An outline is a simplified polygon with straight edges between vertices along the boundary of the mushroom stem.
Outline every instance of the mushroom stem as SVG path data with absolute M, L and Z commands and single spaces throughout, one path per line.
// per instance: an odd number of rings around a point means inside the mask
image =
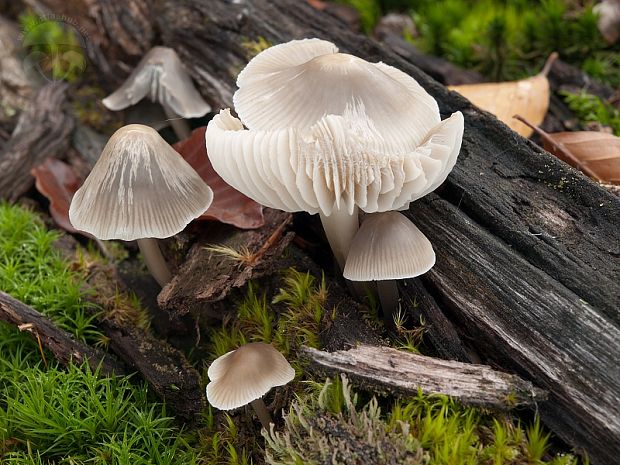
M 346 260 L 351 242 L 359 228 L 359 221 L 358 208 L 356 205 L 352 214 L 350 214 L 344 209 L 334 209 L 330 216 L 325 216 L 321 211 L 320 217 L 326 235 L 334 255 L 340 267 L 341 271 L 344 270 Z
M 273 423 L 271 416 L 268 411 L 264 402 L 261 397 L 252 401 L 251 404 L 260 421 L 262 426 L 269 432 L 270 427 L 270 423 Z
M 383 313 L 383 317 L 385 328 L 391 330 L 395 328 L 394 315 L 398 308 L 399 297 L 399 293 L 396 280 L 382 280 L 376 282 L 377 286 L 377 291 Z
M 158 245 L 157 239 L 151 238 L 143 238 L 137 240 L 138 245 L 148 269 L 156 281 L 163 287 L 171 280 L 172 275 Z
M 167 104 L 162 104 L 163 109 L 170 124 L 172 128 L 177 136 L 179 140 L 184 140 L 188 138 L 191 134 L 191 129 L 188 122 L 183 118 L 177 114 Z

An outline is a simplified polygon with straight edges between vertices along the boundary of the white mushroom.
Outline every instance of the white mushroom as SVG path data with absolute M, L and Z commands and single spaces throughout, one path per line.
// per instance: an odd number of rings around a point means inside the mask
M 398 306 L 398 291 L 395 280 L 415 277 L 427 272 L 435 263 L 435 254 L 430 242 L 418 228 L 402 214 L 394 211 L 386 212 L 367 215 L 352 242 L 344 270 L 343 276 L 352 281 L 377 281 L 377 287 L 386 326 L 392 326 L 393 322 L 392 317 Z
M 147 96 L 152 101 L 161 104 L 179 139 L 186 139 L 190 134 L 188 123 L 178 117 L 194 118 L 203 116 L 212 109 L 205 101 L 194 86 L 191 79 L 178 56 L 172 48 L 158 46 L 151 49 L 142 59 L 121 87 L 102 101 L 107 108 L 114 111 L 121 110 L 137 103 Z
M 208 401 L 213 406 L 221 410 L 230 410 L 251 404 L 260 420 L 263 427 L 269 430 L 269 425 L 272 421 L 262 398 L 273 387 L 284 385 L 294 379 L 295 371 L 281 353 L 276 350 L 272 345 L 263 343 L 251 343 L 242 346 L 217 358 L 210 366 L 207 373 L 210 381 L 206 388 Z
M 180 232 L 190 221 L 204 213 L 212 202 L 213 192 L 187 162 L 150 127 L 139 125 L 128 125 L 115 132 L 105 146 L 101 155 L 88 177 L 72 199 L 69 212 L 70 221 L 75 228 L 87 232 L 100 239 L 137 240 L 148 268 L 162 286 L 169 281 L 171 274 L 162 256 L 155 238 L 166 238 Z
M 462 114 L 458 111 L 442 122 L 436 102 L 411 76 L 383 63 L 371 63 L 347 54 L 341 54 L 332 43 L 316 39 L 308 39 L 275 46 L 256 56 L 239 75 L 234 101 L 240 119 L 234 118 L 228 110 L 223 110 L 209 123 L 206 134 L 207 149 L 214 168 L 227 183 L 264 205 L 288 211 L 319 213 L 328 239 L 340 267 L 344 269 L 351 242 L 359 227 L 358 208 L 368 213 L 406 209 L 409 203 L 430 192 L 443 182 L 454 165 L 461 146 L 464 125 Z

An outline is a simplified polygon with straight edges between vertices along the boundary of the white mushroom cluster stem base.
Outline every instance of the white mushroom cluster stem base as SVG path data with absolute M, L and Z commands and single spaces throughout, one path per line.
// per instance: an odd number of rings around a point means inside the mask
M 436 260 L 430 242 L 409 220 L 397 211 L 407 209 L 410 203 L 431 192 L 443 182 L 455 165 L 461 146 L 464 127 L 463 115 L 458 111 L 442 121 L 436 100 L 409 75 L 384 63 L 373 63 L 339 51 L 333 43 L 317 39 L 304 39 L 276 45 L 255 56 L 239 74 L 233 101 L 238 119 L 227 108 L 211 119 L 206 132 L 207 150 L 214 169 L 231 186 L 264 205 L 291 212 L 319 213 L 327 238 L 345 278 L 351 281 L 376 281 L 385 316 L 390 319 L 398 304 L 398 291 L 392 280 L 414 277 L 429 270 Z M 367 214 L 360 228 L 358 210 Z
M 335 258 L 339 265 L 341 271 L 343 272 L 351 243 L 359 228 L 359 213 L 357 205 L 351 215 L 345 209 L 334 209 L 329 216 L 321 212 L 320 217 L 325 233 Z
M 164 286 L 171 280 L 172 275 L 168 266 L 161 252 L 157 239 L 151 238 L 142 238 L 136 240 L 142 255 L 145 263 L 150 273 L 160 286 Z

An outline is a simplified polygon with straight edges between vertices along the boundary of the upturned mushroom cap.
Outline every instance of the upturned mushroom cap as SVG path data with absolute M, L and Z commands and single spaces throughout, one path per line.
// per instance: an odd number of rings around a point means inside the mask
M 196 89 L 191 79 L 175 51 L 171 48 L 158 46 L 151 49 L 142 59 L 121 87 L 102 101 L 107 108 L 114 111 L 121 110 L 135 104 L 146 97 L 172 109 L 176 114 L 185 118 L 201 117 L 211 110 L 210 106 L 206 103 Z
M 344 277 L 352 281 L 375 281 L 411 278 L 427 272 L 435 264 L 435 255 L 431 243 L 421 231 L 408 219 L 401 213 L 391 211 L 367 216 L 355 236 L 351 244 L 343 273 Z
M 104 148 L 102 154 L 84 183 L 73 197 L 69 212 L 70 221 L 75 228 L 87 232 L 100 239 L 133 240 L 143 238 L 165 238 L 180 232 L 190 221 L 204 213 L 211 203 L 213 196 L 212 190 L 183 158 L 166 143 L 154 129 L 141 125 L 128 125 L 115 132 Z
M 231 410 L 245 405 L 261 397 L 274 387 L 285 385 L 294 378 L 295 372 L 284 356 L 271 345 L 262 343 L 249 343 L 225 354 L 214 361 L 208 369 L 208 375 L 210 382 L 207 386 L 207 399 L 211 405 L 221 410 Z
M 356 205 L 367 213 L 405 208 L 409 203 L 436 188 L 446 177 L 456 162 L 463 134 L 463 118 L 460 112 L 441 122 L 436 101 L 411 77 L 393 67 L 380 63 L 371 63 L 351 55 L 338 53 L 334 44 L 316 39 L 307 39 L 274 46 L 256 56 L 240 74 L 237 81 L 239 88 L 233 98 L 240 119 L 234 118 L 228 110 L 223 110 L 209 123 L 206 135 L 208 153 L 215 169 L 225 181 L 248 196 L 268 206 L 288 211 L 321 212 L 328 217 L 334 209 L 344 209 L 351 214 Z M 242 121 L 250 129 L 245 131 Z
M 334 208 L 353 212 L 355 206 L 369 213 L 405 208 L 409 203 L 433 190 L 443 182 L 455 164 L 462 140 L 463 118 L 460 112 L 439 123 L 416 145 L 412 143 L 410 148 L 395 149 L 377 129 L 365 113 L 363 105 L 346 107 L 342 115 L 326 115 L 311 127 L 304 129 L 291 128 L 265 131 L 259 130 L 244 130 L 241 121 L 231 115 L 229 110 L 223 110 L 209 123 L 206 133 L 207 150 L 214 169 L 231 186 L 264 205 L 287 211 L 321 212 L 328 217 Z

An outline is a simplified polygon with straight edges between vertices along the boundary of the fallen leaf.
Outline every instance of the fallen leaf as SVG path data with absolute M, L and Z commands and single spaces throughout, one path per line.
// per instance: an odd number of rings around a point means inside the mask
M 544 148 L 548 151 L 572 166 L 580 170 L 592 178 L 605 183 L 620 184 L 620 137 L 604 132 L 586 131 L 548 133 L 531 124 L 525 119 L 517 115 L 515 117 L 538 133 L 543 141 Z
M 205 140 L 206 127 L 202 127 L 193 131 L 189 138 L 174 144 L 173 148 L 191 165 L 211 188 L 214 194 L 214 199 L 207 212 L 198 218 L 204 220 L 215 220 L 244 229 L 254 229 L 264 225 L 264 219 L 261 205 L 244 195 L 227 184 L 214 170 L 207 156 Z
M 75 229 L 71 224 L 68 217 L 70 203 L 73 196 L 83 181 L 76 173 L 71 166 L 55 158 L 47 158 L 39 165 L 31 169 L 31 173 L 35 178 L 35 185 L 38 191 L 47 198 L 50 202 L 49 210 L 52 217 L 58 226 L 69 232 L 82 234 L 88 237 L 92 237 L 91 235 Z
M 517 133 L 525 137 L 530 137 L 534 130 L 512 117 L 516 114 L 520 114 L 535 126 L 540 125 L 544 119 L 548 109 L 550 96 L 550 90 L 547 75 L 552 64 L 558 58 L 555 53 L 550 56 L 541 73 L 526 79 L 516 81 L 449 86 L 449 89 L 453 90 L 465 97 L 478 107 L 491 113 Z

